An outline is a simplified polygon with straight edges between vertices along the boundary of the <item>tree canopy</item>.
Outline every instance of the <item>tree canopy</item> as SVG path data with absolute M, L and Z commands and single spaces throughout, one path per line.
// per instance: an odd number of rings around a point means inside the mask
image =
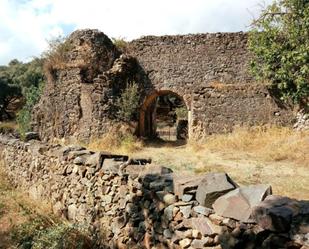
M 43 62 L 42 59 L 36 58 L 31 61 L 32 62 L 26 63 L 24 63 L 19 61 L 15 59 L 10 62 L 7 66 L 0 66 L 0 78 L 4 79 L 7 83 L 18 86 L 23 90 L 23 92 L 28 88 L 32 86 L 38 87 L 44 80 L 44 78 L 42 70 L 42 66 Z
M 34 58 L 30 63 L 24 63 L 19 61 L 15 59 L 10 62 L 7 66 L 0 66 L 0 121 L 6 119 L 13 118 L 12 112 L 7 109 L 11 106 L 14 110 L 14 102 L 23 98 L 28 102 L 27 97 L 34 95 L 37 100 L 36 94 L 32 94 L 36 91 L 35 90 L 40 88 L 44 81 L 44 77 L 42 69 L 43 60 L 38 58 Z
M 249 48 L 253 51 L 254 57 L 252 63 L 252 70 L 257 79 L 270 82 L 273 88 L 279 90 L 278 92 L 283 100 L 293 100 L 294 102 L 308 107 L 309 89 L 309 0 L 277 0 L 271 5 L 265 8 L 262 12 L 259 18 L 255 19 L 252 25 L 254 29 L 250 32 L 249 41 Z

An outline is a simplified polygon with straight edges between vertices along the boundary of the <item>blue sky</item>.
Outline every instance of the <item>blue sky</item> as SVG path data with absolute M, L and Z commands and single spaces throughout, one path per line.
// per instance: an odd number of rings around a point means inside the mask
M 0 0 L 0 64 L 6 64 L 14 58 L 24 61 L 28 61 L 34 56 L 39 56 L 47 47 L 47 40 L 60 35 L 67 35 L 76 29 L 85 28 L 96 28 L 102 31 L 110 37 L 134 39 L 144 35 L 167 35 L 194 33 L 246 31 L 253 17 L 258 15 L 261 9 L 261 4 L 265 6 L 273 1 L 271 0 L 156 0 L 89 0 L 85 1 L 73 0 Z

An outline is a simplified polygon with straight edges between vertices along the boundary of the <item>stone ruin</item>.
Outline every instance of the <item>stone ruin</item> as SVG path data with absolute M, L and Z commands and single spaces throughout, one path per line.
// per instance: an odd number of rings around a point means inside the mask
M 151 164 L 150 160 L 129 158 L 125 155 L 116 155 L 100 152 L 93 152 L 76 145 L 67 146 L 53 145 L 34 140 L 25 142 L 0 135 L 0 152 L 7 168 L 9 178 L 14 185 L 28 190 L 31 198 L 49 201 L 52 205 L 54 213 L 89 230 L 96 244 L 96 248 L 140 248 L 153 249 L 157 248 L 194 249 L 206 248 L 221 249 L 277 249 L 281 248 L 298 249 L 309 249 L 309 202 L 296 200 L 272 194 L 271 186 L 265 185 L 240 186 L 224 173 L 210 173 L 198 175 L 186 175 L 174 172 L 168 168 Z
M 66 53 L 66 61 L 60 65 L 54 65 L 50 71 L 47 84 L 43 96 L 33 112 L 33 130 L 39 132 L 42 139 L 47 140 L 54 138 L 66 138 L 73 137 L 81 141 L 88 141 L 92 138 L 97 138 L 109 132 L 111 127 L 121 123 L 115 116 L 115 102 L 128 83 L 134 81 L 138 84 L 141 97 L 139 101 L 140 107 L 135 119 L 131 124 L 136 135 L 143 137 L 151 137 L 155 133 L 156 122 L 155 103 L 156 97 L 168 94 L 173 94 L 183 100 L 188 112 L 188 128 L 189 138 L 200 138 L 208 134 L 232 130 L 234 126 L 271 124 L 292 125 L 294 121 L 294 115 L 291 109 L 276 98 L 275 93 L 267 89 L 265 85 L 256 81 L 250 76 L 249 67 L 251 55 L 247 47 L 247 33 L 224 33 L 166 36 L 159 37 L 149 36 L 128 42 L 124 52 L 120 51 L 105 34 L 97 30 L 79 30 L 72 33 L 68 39 L 69 49 Z

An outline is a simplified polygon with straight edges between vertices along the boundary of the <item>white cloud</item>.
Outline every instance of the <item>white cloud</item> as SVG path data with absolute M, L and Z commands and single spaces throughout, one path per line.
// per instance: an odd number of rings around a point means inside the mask
M 62 34 L 72 32 L 74 28 L 97 28 L 111 37 L 124 37 L 128 39 L 138 38 L 143 35 L 155 35 L 174 34 L 239 31 L 247 29 L 252 17 L 250 13 L 258 14 L 260 0 L 155 0 L 108 0 L 89 0 L 85 1 L 71 0 L 0 0 L 0 64 L 8 63 L 11 59 L 16 58 L 26 60 L 41 53 L 47 46 L 46 39 Z M 266 5 L 273 0 L 265 0 Z

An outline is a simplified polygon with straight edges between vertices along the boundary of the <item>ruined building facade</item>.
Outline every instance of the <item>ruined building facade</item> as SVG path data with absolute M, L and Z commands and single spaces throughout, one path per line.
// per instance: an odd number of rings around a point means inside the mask
M 80 140 L 88 140 L 93 137 L 98 137 L 108 133 L 111 127 L 120 122 L 115 116 L 116 111 L 115 102 L 128 83 L 133 81 L 137 83 L 141 94 L 139 111 L 136 117 L 136 122 L 131 123 L 137 135 L 147 137 L 152 135 L 155 125 L 153 103 L 158 96 L 173 94 L 182 99 L 186 105 L 188 112 L 189 137 L 201 137 L 208 134 L 229 131 L 235 126 L 250 125 L 274 124 L 289 125 L 293 122 L 293 113 L 272 95 L 264 84 L 254 81 L 249 72 L 250 54 L 247 47 L 247 33 L 222 33 L 155 37 L 151 36 L 143 37 L 128 43 L 124 53 L 119 51 L 105 34 L 96 30 L 80 30 L 72 33 L 67 41 L 70 45 L 65 64 L 52 69 L 42 97 L 33 114 L 33 129 L 38 131 L 43 139 L 76 137 Z

